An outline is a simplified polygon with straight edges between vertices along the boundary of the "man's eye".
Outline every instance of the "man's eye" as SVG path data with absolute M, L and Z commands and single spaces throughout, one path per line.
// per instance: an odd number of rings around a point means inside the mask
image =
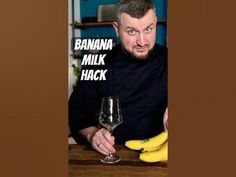
M 150 33 L 151 32 L 153 28 L 151 27 L 149 27 L 145 29 L 145 31 L 146 33 Z
M 136 31 L 134 30 L 128 30 L 128 34 L 131 35 L 135 35 L 136 33 Z

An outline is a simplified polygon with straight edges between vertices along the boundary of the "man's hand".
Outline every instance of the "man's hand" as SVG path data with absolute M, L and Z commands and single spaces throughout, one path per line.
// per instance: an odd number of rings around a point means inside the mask
M 90 142 L 93 148 L 95 149 L 101 153 L 107 155 L 110 153 L 115 153 L 116 151 L 114 147 L 113 146 L 115 143 L 115 137 L 111 135 L 109 131 L 103 128 L 97 130 L 92 137 Z
M 107 155 L 110 153 L 115 153 L 116 151 L 114 147 L 113 147 L 115 143 L 115 137 L 111 135 L 109 131 L 103 128 L 99 129 L 95 127 L 89 127 L 80 131 L 80 132 L 88 141 L 94 149 L 103 154 Z
M 163 121 L 165 131 L 168 131 L 168 107 L 167 107 L 164 114 Z

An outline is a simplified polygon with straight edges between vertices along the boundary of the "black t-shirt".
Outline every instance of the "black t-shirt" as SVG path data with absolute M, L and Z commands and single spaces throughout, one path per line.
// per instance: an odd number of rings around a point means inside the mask
M 106 81 L 79 81 L 69 100 L 69 123 L 72 134 L 76 140 L 78 135 L 77 132 L 81 129 L 91 126 L 98 126 L 98 118 L 100 110 L 102 97 L 107 96 L 118 96 L 120 100 L 122 114 L 123 116 L 123 123 L 116 127 L 113 132 L 116 139 L 116 143 L 123 143 L 127 140 L 134 139 L 142 139 L 154 136 L 164 130 L 163 125 L 163 118 L 164 112 L 167 106 L 167 50 L 166 48 L 156 44 L 150 56 L 144 60 L 138 60 L 123 52 L 120 45 L 118 45 L 110 52 L 109 52 L 105 58 L 105 66 L 97 66 L 101 69 L 107 69 L 106 76 Z

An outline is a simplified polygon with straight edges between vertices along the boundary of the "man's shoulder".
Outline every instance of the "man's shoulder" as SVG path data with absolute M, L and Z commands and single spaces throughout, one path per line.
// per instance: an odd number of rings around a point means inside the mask
M 156 61 L 161 62 L 159 63 L 164 63 L 165 65 L 167 64 L 168 54 L 168 48 L 166 46 L 158 45 L 160 44 L 155 44 L 153 57 L 157 59 Z

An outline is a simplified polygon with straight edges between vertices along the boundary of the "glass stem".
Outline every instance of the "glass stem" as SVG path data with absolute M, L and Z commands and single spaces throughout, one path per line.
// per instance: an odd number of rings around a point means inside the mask
M 111 136 L 113 132 L 113 129 L 108 131 L 110 132 Z
M 111 136 L 113 132 L 113 129 L 108 131 L 110 132 Z M 113 157 L 111 156 L 113 156 L 111 152 L 109 152 L 109 156 Z

